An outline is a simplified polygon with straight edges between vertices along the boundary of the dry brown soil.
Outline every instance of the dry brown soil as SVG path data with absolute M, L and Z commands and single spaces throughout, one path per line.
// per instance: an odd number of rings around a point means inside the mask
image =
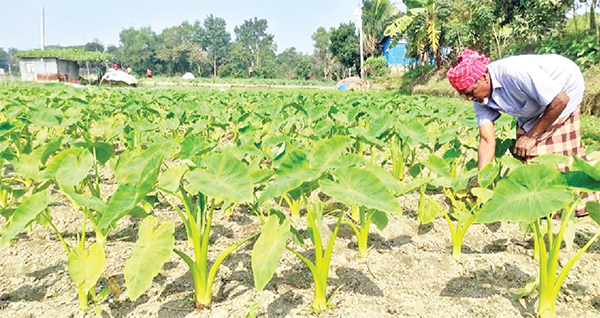
M 355 236 L 349 227 L 343 225 L 336 242 L 330 271 L 329 292 L 337 290 L 330 310 L 319 314 L 311 312 L 313 285 L 310 273 L 306 266 L 290 252 L 286 253 L 274 278 L 260 294 L 254 290 L 250 264 L 250 244 L 233 253 L 220 268 L 215 284 L 212 307 L 201 310 L 194 309 L 192 280 L 186 264 L 174 254 L 146 293 L 134 302 L 129 301 L 123 283 L 123 267 L 136 238 L 139 219 L 125 218 L 119 222 L 119 230 L 112 233 L 106 246 L 107 262 L 105 277 L 114 277 L 121 286 L 121 295 L 111 294 L 100 303 L 102 317 L 246 317 L 252 304 L 259 303 L 256 317 L 465 317 L 535 317 L 536 294 L 514 302 L 508 294 L 535 276 L 537 263 L 532 259 L 532 240 L 520 232 L 517 224 L 473 225 L 466 236 L 462 261 L 455 261 L 450 257 L 451 244 L 449 230 L 443 218 L 439 217 L 429 226 L 419 226 L 415 216 L 417 197 L 400 198 L 405 215 L 392 217 L 386 229 L 379 232 L 374 226 L 370 235 L 371 250 L 366 260 L 357 257 Z M 39 227 L 18 236 L 12 245 L 0 250 L 0 317 L 93 317 L 95 313 L 79 311 L 75 287 L 68 275 L 65 252 L 53 232 L 45 228 Z M 560 293 L 557 305 L 557 317 L 600 317 L 600 244 L 596 242 L 571 271 Z M 211 257 L 233 242 L 257 230 L 260 226 L 254 217 L 241 213 L 229 217 L 220 212 L 215 218 Z M 81 216 L 66 202 L 59 201 L 51 207 L 55 223 L 70 243 L 74 243 Z M 189 252 L 184 230 L 175 212 L 165 207 L 158 207 L 154 213 L 161 221 L 172 220 L 176 222 L 176 247 Z M 578 223 L 576 245 L 581 246 L 599 228 L 589 220 Z M 323 232 L 330 234 L 333 220 L 328 220 Z M 308 257 L 312 251 L 311 247 L 302 250 Z M 105 286 L 108 279 L 102 278 L 98 286 Z

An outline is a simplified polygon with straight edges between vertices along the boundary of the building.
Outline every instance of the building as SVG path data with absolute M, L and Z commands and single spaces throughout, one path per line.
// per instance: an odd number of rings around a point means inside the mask
M 79 65 L 77 61 L 68 60 L 55 57 L 21 57 L 19 63 L 21 77 L 23 81 L 50 82 L 68 82 L 79 79 Z
M 388 66 L 395 67 L 401 67 L 408 66 L 414 63 L 413 59 L 406 58 L 407 50 L 406 45 L 406 41 L 401 40 L 393 46 L 391 46 L 392 42 L 391 38 L 386 36 L 382 41 L 383 49 L 383 54 L 387 62 Z
M 20 59 L 19 64 L 22 80 L 26 81 L 49 82 L 69 82 L 80 79 L 80 70 L 79 63 L 93 62 L 99 65 L 113 59 L 112 55 L 101 52 L 86 52 L 74 49 L 51 49 L 49 50 L 35 50 L 19 52 L 17 55 Z M 89 75 L 89 68 L 87 70 Z

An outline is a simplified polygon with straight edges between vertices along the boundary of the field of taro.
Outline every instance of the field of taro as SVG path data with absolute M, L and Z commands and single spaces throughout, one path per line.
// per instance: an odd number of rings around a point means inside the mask
M 598 151 L 588 146 L 589 161 L 555 155 L 539 157 L 527 166 L 511 155 L 516 123 L 503 115 L 496 123 L 497 148 L 495 161 L 477 170 L 478 131 L 471 106 L 464 101 L 381 92 L 354 92 L 270 90 L 234 90 L 94 88 L 78 89 L 60 86 L 24 86 L 0 89 L 0 157 L 2 169 L 0 196 L 0 317 L 541 317 L 600 317 L 600 229 L 600 203 L 588 202 L 589 217 L 575 219 L 574 212 L 583 193 L 600 190 L 600 165 Z M 568 173 L 557 170 L 560 164 L 569 166 Z

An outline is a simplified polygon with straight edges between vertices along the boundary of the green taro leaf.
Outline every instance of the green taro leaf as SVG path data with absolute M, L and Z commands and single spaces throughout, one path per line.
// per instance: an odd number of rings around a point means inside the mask
M 479 187 L 475 187 L 471 189 L 471 193 L 478 198 L 478 202 L 484 203 L 491 199 L 494 193 L 495 192 L 491 190 L 486 188 Z
M 118 166 L 114 170 L 114 172 L 117 182 L 122 183 L 141 183 L 141 181 L 156 172 L 156 176 L 153 176 L 154 180 L 157 177 L 159 169 L 164 157 L 163 146 L 159 145 L 153 145 L 145 150 L 140 154 L 130 158 L 131 160 L 123 163 L 119 162 Z
M 313 165 L 313 166 L 321 171 L 331 168 L 334 162 L 335 162 L 345 153 L 347 148 L 352 142 L 349 137 L 337 135 L 331 138 L 319 141 L 310 153 L 310 161 Z
M 96 242 L 90 246 L 89 252 L 86 252 L 84 248 L 84 244 L 79 244 L 70 251 L 68 259 L 68 271 L 71 278 L 77 287 L 78 291 L 85 293 L 96 286 L 98 280 L 101 276 L 105 266 L 105 253 L 103 247 L 100 243 Z
M 191 158 L 195 156 L 202 156 L 210 151 L 215 147 L 214 143 L 209 142 L 206 138 L 198 135 L 188 135 L 184 140 L 181 145 L 180 158 L 185 159 Z
M 56 154 L 50 161 L 46 166 L 46 169 L 43 175 L 47 178 L 51 178 L 55 177 L 57 172 L 61 166 L 65 158 L 72 155 L 78 158 L 82 157 L 87 151 L 83 148 L 79 147 L 69 148 L 62 151 Z
M 270 280 L 278 267 L 279 261 L 286 249 L 287 241 L 290 235 L 290 220 L 286 218 L 280 223 L 280 219 L 276 214 L 271 214 L 266 222 L 263 226 L 259 237 L 253 247 L 251 258 L 252 269 L 256 290 L 261 292 Z
M 600 191 L 600 182 L 595 180 L 584 171 L 570 171 L 564 174 L 567 185 L 572 188 L 575 189 L 588 192 L 589 191 Z
M 541 217 L 546 216 L 561 209 L 574 200 L 574 195 L 562 182 L 558 169 L 553 164 L 535 164 L 520 167 L 516 169 L 506 178 L 499 181 L 492 198 L 483 206 L 477 221 L 483 223 L 489 223 L 499 221 L 532 222 Z
M 356 135 L 356 139 L 360 141 L 361 142 L 376 146 L 380 148 L 384 148 L 386 145 L 385 143 L 370 134 L 365 128 L 361 127 L 351 127 L 348 131 L 351 133 Z
M 560 164 L 565 164 L 569 162 L 569 157 L 561 154 L 549 153 L 551 154 L 544 154 L 537 157 L 531 159 L 532 164 L 533 163 L 543 163 L 559 165 Z
M 172 221 L 167 221 L 163 223 L 156 228 L 158 221 L 154 216 L 147 216 L 141 223 L 139 227 L 138 238 L 135 244 L 130 258 L 125 262 L 124 273 L 125 281 L 130 300 L 134 301 L 143 293 L 147 290 L 155 276 L 159 273 L 165 262 L 168 261 L 173 249 L 175 240 L 173 235 L 175 230 L 175 225 Z
M 600 181 L 600 168 L 591 165 L 584 160 L 576 156 L 573 157 L 574 161 L 574 166 L 578 169 L 584 172 L 596 181 Z
M 432 177 L 417 177 L 419 178 L 414 178 L 409 181 L 402 184 L 401 183 L 400 191 L 395 195 L 404 195 L 418 188 L 422 185 L 431 181 Z
M 61 147 L 63 138 L 62 136 L 57 139 L 56 139 L 49 142 L 44 146 L 44 151 L 41 158 L 40 163 L 45 163 L 50 156 Z
M 48 189 L 34 194 L 24 199 L 22 203 L 17 208 L 12 215 L 12 217 L 8 220 L 0 241 L 0 248 L 1 248 L 7 245 L 9 241 L 22 231 L 29 223 L 35 219 L 37 215 L 46 209 L 50 202 L 48 195 Z
M 596 223 L 600 225 L 600 203 L 599 203 L 595 201 L 589 201 L 586 203 L 586 207 L 588 211 L 590 216 Z
M 411 121 L 407 123 L 399 123 L 396 129 L 396 133 L 404 139 L 406 139 L 411 147 L 416 147 L 420 144 L 428 144 L 427 132 L 425 128 L 421 123 L 415 121 Z
M 522 162 L 511 155 L 506 155 L 501 158 L 501 163 L 505 166 L 509 168 L 511 170 L 515 170 L 515 169 L 524 165 L 523 162 Z
M 365 168 L 372 173 L 377 176 L 384 185 L 384 186 L 397 195 L 399 195 L 402 190 L 400 182 L 395 178 L 389 172 L 383 168 L 379 166 L 368 163 Z
M 127 166 L 132 167 L 128 175 L 121 178 L 126 182 L 122 182 L 115 193 L 112 197 L 106 209 L 102 214 L 98 227 L 102 230 L 107 230 L 111 224 L 121 218 L 143 200 L 148 193 L 154 189 L 155 185 L 163 158 L 163 153 L 159 151 L 155 152 L 146 150 L 131 162 L 138 162 L 140 166 L 132 166 L 130 162 Z M 126 181 L 131 179 L 131 183 Z M 120 169 L 117 171 L 124 171 Z
M 49 108 L 43 109 L 30 109 L 27 117 L 35 124 L 39 126 L 50 127 L 55 127 L 59 125 L 58 117 L 62 117 L 62 112 L 58 110 Z
M 88 174 L 93 164 L 93 155 L 86 151 L 79 157 L 72 154 L 67 155 L 62 161 L 60 166 L 55 175 L 57 181 L 61 187 L 68 186 L 72 187 L 78 185 Z
M 429 155 L 429 156 L 425 162 L 423 162 L 423 165 L 436 174 L 441 177 L 450 177 L 450 168 L 444 159 L 441 158 L 435 155 Z
M 12 164 L 16 172 L 27 178 L 30 178 L 36 180 L 40 179 L 42 174 L 40 172 L 40 162 L 36 159 L 26 154 L 21 154 L 18 160 L 12 161 Z
M 83 147 L 87 149 L 93 155 L 95 151 L 96 160 L 103 165 L 114 155 L 114 148 L 111 144 L 104 142 L 79 142 L 72 145 L 78 147 Z
M 287 153 L 282 161 L 280 166 L 272 183 L 267 186 L 258 201 L 258 205 L 271 198 L 282 195 L 301 186 L 305 182 L 309 182 L 319 175 L 318 169 L 311 169 L 305 154 L 302 150 L 294 150 L 294 151 Z
M 377 210 L 370 210 L 369 213 L 373 213 L 372 218 L 372 223 L 376 225 L 379 230 L 384 230 L 387 225 L 389 221 L 389 219 L 387 213 Z
M 181 181 L 182 176 L 189 170 L 188 165 L 183 164 L 175 167 L 171 167 L 160 174 L 158 181 L 159 183 L 159 188 L 160 188 L 170 193 L 175 193 L 179 188 Z
M 478 172 L 478 182 L 481 187 L 485 188 L 489 187 L 498 175 L 499 173 L 499 165 L 495 163 L 491 162 L 485 164 L 483 168 Z
M 440 212 L 440 211 L 437 206 L 432 200 L 434 200 L 430 197 L 427 197 L 424 205 L 422 211 L 419 211 L 418 216 L 417 215 L 419 222 L 423 225 L 425 225 L 431 223 L 437 217 Z
M 237 203 L 252 202 L 253 185 L 251 182 L 249 170 L 247 166 L 230 154 L 222 153 L 209 154 L 205 161 L 207 170 L 196 170 L 186 174 L 185 179 L 190 183 L 186 186 L 186 190 L 191 193 L 199 192 L 218 201 L 224 201 Z
M 395 198 L 379 179 L 372 173 L 366 170 L 355 167 L 347 167 L 338 169 L 335 173 L 336 181 L 326 180 L 318 180 L 323 192 L 331 197 L 335 200 L 349 206 L 352 205 L 364 206 L 370 209 L 376 209 L 388 213 L 401 214 L 402 210 Z
M 88 193 L 81 194 L 77 193 L 68 187 L 64 187 L 60 189 L 74 202 L 74 203 L 80 207 L 86 207 L 95 211 L 103 212 L 106 208 L 106 204 L 100 199 Z

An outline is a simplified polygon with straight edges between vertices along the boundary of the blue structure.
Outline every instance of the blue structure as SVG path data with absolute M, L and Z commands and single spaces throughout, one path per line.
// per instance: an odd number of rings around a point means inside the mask
M 385 37 L 382 42 L 383 46 L 383 54 L 386 59 L 388 66 L 408 66 L 414 63 L 413 59 L 406 58 L 407 49 L 405 41 L 399 41 L 394 47 L 390 47 L 392 41 L 390 37 Z

